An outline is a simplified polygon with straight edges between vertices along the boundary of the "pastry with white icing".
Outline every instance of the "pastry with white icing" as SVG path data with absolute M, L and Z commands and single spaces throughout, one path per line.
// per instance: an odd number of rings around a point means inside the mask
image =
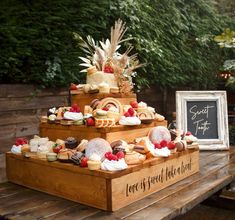
M 140 125 L 141 123 L 140 119 L 139 118 L 135 116 L 133 117 L 129 117 L 121 116 L 120 121 L 119 119 L 119 124 L 122 125 L 131 125 L 129 126 L 134 125 Z
M 105 159 L 101 164 L 101 169 L 103 170 L 114 171 L 123 170 L 127 168 L 128 168 L 128 166 L 125 161 L 123 157 L 122 159 L 117 160 L 117 161 Z

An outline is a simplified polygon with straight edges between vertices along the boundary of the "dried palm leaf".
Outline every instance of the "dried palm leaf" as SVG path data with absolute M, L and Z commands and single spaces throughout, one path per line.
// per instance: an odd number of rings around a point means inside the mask
M 120 43 L 122 39 L 122 38 L 125 33 L 127 29 L 125 26 L 125 23 L 122 22 L 122 20 L 118 19 L 118 21 L 116 21 L 114 27 L 111 28 L 111 38 L 110 47 L 108 53 L 108 57 L 113 57 L 113 55 L 117 49 L 117 47 Z

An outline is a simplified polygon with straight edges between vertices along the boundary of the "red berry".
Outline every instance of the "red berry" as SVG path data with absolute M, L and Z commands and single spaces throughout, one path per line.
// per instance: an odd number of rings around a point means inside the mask
M 168 149 L 174 149 L 175 148 L 175 144 L 174 141 L 170 141 L 167 145 Z
M 154 146 L 155 149 L 161 149 L 162 148 L 160 144 L 159 143 L 155 143 Z
M 105 158 L 107 158 L 108 159 L 111 154 L 112 156 L 112 152 L 106 152 L 105 154 Z
M 71 90 L 77 90 L 77 88 L 76 84 L 72 83 L 71 82 L 70 89 Z
M 136 111 L 132 108 L 130 108 L 129 107 L 128 112 L 130 115 L 130 116 L 134 116 L 135 112 Z
M 119 153 L 118 151 L 116 155 L 118 159 L 121 159 L 125 157 L 125 155 L 123 151 L 119 151 Z
M 17 146 L 21 145 L 29 143 L 28 142 L 28 140 L 24 138 L 17 138 L 15 142 L 16 147 Z
M 127 117 L 131 117 L 130 113 L 128 111 L 124 113 L 124 116 Z
M 62 148 L 62 146 L 57 144 L 56 143 L 53 147 L 53 152 L 58 154 L 59 152 Z
M 130 104 L 132 108 L 138 108 L 138 102 L 136 101 L 131 101 Z
M 109 111 L 109 108 L 107 107 L 103 107 L 102 110 L 107 111 Z
M 111 153 L 106 153 L 106 158 L 111 161 L 112 160 L 117 161 L 118 159 L 118 157 L 110 152 Z
M 105 66 L 104 71 L 106 73 L 113 73 L 114 72 L 112 67 L 110 66 Z
M 79 112 L 77 113 L 81 112 L 80 108 L 77 104 L 73 104 L 71 108 L 70 107 L 70 112 Z
M 162 140 L 160 143 L 160 144 L 162 148 L 167 146 L 167 141 L 166 140 Z
M 83 157 L 81 160 L 80 165 L 80 167 L 86 167 L 89 165 L 87 164 L 88 158 L 87 157 Z
M 92 118 L 87 118 L 86 121 L 87 126 L 94 126 L 95 124 L 95 120 Z
M 109 160 L 112 160 L 117 161 L 118 159 L 118 157 L 117 156 L 112 154 L 112 155 L 109 156 Z
M 187 136 L 191 135 L 193 134 L 189 131 L 188 131 L 184 134 Z

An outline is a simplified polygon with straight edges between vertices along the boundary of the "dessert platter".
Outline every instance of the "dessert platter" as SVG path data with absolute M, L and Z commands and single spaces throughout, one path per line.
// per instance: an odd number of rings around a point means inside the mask
M 134 70 L 140 66 L 135 55 L 129 56 L 130 48 L 123 54 L 118 53 L 119 44 L 127 28 L 119 19 L 111 30 L 111 41 L 100 42 L 100 47 L 82 41 L 87 53 L 93 49 L 94 53 L 81 58 L 87 74 L 86 84 L 70 84 L 71 106 L 55 107 L 49 109 L 47 115 L 41 117 L 40 130 L 39 136 L 35 135 L 32 139 L 18 138 L 6 155 L 7 173 L 9 181 L 91 206 L 105 210 L 114 211 L 177 182 L 199 171 L 199 152 L 197 140 L 191 133 L 175 129 L 168 130 L 164 116 L 160 115 L 143 101 L 138 102 L 133 91 L 133 78 L 135 74 Z

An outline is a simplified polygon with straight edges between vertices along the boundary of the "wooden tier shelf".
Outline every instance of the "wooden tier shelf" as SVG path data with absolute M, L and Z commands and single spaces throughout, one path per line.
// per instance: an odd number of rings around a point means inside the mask
M 126 170 L 113 172 L 104 171 L 100 170 L 92 171 L 87 168 L 83 168 L 69 163 L 62 163 L 57 161 L 51 162 L 35 157 L 26 158 L 21 155 L 17 155 L 10 153 L 6 153 L 6 160 L 7 176 L 9 181 L 34 189 L 71 200 L 104 210 L 113 211 L 117 210 L 151 194 L 159 191 L 199 171 L 199 153 L 198 149 L 191 149 L 180 153 L 176 153 L 167 158 L 154 158 L 146 160 L 143 164 L 129 166 Z
M 99 99 L 100 100 L 105 98 L 110 97 L 117 99 L 122 105 L 129 105 L 131 101 L 136 101 L 137 99 L 137 98 L 136 94 L 132 93 L 133 94 L 126 95 L 119 93 L 115 94 L 111 93 L 107 94 L 98 93 L 92 94 L 86 94 L 76 91 L 70 91 L 71 97 L 71 104 L 78 104 L 81 109 L 82 113 L 84 110 L 84 106 L 86 105 L 90 105 L 91 101 L 95 99 Z
M 68 137 L 74 137 L 79 140 L 84 139 L 90 140 L 90 139 L 98 137 L 106 139 L 109 142 L 111 142 L 118 139 L 122 139 L 128 142 L 133 142 L 137 138 L 146 136 L 150 130 L 152 128 L 156 126 L 167 126 L 167 121 L 163 120 L 165 121 L 159 122 L 153 122 L 150 124 L 143 124 L 134 126 L 130 126 L 116 125 L 115 127 L 97 128 L 93 126 L 77 125 L 65 125 L 57 124 L 41 123 L 39 128 L 41 137 L 47 137 L 54 142 L 57 139 L 64 139 L 64 140 Z

